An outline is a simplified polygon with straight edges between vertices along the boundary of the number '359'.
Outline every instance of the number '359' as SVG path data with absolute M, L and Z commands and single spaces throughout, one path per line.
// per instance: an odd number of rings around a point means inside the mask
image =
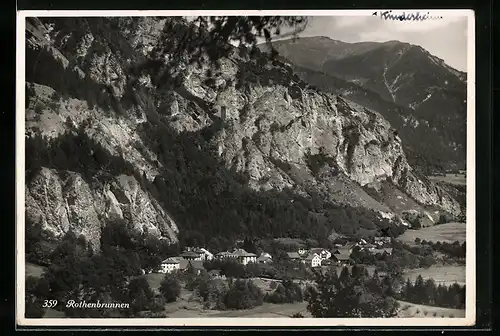
M 43 306 L 41 307 L 46 308 L 52 308 L 56 306 L 58 302 L 57 300 L 44 300 Z

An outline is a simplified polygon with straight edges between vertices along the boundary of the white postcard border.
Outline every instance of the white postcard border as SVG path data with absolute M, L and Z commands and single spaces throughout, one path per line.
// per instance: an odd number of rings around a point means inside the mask
M 25 285 L 25 250 L 24 241 L 25 223 L 24 219 L 25 195 L 25 98 L 25 18 L 30 17 L 54 17 L 147 16 L 188 16 L 211 15 L 284 15 L 323 16 L 368 16 L 381 11 L 380 9 L 366 10 L 208 10 L 198 11 L 194 10 L 156 11 L 116 10 L 110 11 L 68 10 L 54 11 L 50 10 L 18 11 L 17 16 L 16 45 L 17 54 L 16 63 L 16 321 L 19 326 L 107 326 L 180 327 L 184 326 L 197 327 L 211 326 L 228 327 L 236 326 L 253 327 L 303 327 L 307 326 L 324 327 L 336 327 L 427 326 L 431 327 L 470 326 L 474 325 L 476 317 L 476 286 L 475 177 L 475 26 L 474 12 L 470 10 L 405 10 L 404 13 L 429 13 L 433 16 L 464 16 L 468 18 L 467 75 L 467 158 L 466 263 L 466 313 L 464 318 L 440 318 L 436 317 L 414 318 L 214 318 L 115 318 L 104 318 L 100 319 L 88 318 L 49 318 L 29 319 L 24 317 Z M 395 14 L 403 11 L 394 10 Z

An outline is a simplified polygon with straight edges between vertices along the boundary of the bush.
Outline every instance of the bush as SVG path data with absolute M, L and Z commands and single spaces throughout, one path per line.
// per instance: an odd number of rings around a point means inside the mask
M 433 315 L 433 317 L 436 317 L 437 316 L 437 312 L 434 312 Z
M 303 318 L 304 316 L 299 312 L 294 314 L 290 317 L 295 318 Z
M 27 318 L 38 318 L 43 317 L 46 309 L 42 308 L 44 300 L 46 297 L 46 292 L 48 292 L 48 286 L 44 279 L 38 279 L 32 276 L 28 276 L 25 280 L 25 287 L 26 291 L 25 298 L 25 314 Z
M 155 300 L 155 296 L 147 280 L 144 276 L 142 276 L 131 280 L 128 286 L 128 297 L 130 301 L 130 306 L 131 310 L 134 315 L 142 311 L 157 311 L 161 310 L 162 306 L 162 302 Z
M 173 276 L 169 274 L 166 274 L 160 285 L 159 289 L 161 294 L 163 295 L 167 302 L 175 302 L 180 295 L 180 292 L 181 288 L 178 280 Z
M 303 294 L 301 289 L 299 285 L 290 280 L 284 280 L 282 283 L 277 285 L 277 287 L 273 293 L 265 296 L 265 301 L 277 304 L 282 303 L 286 303 L 301 302 L 303 299 Z
M 232 283 L 226 296 L 225 300 L 225 304 L 228 309 L 249 309 L 262 304 L 263 302 L 263 294 L 259 288 L 250 280 L 246 280 L 238 279 Z

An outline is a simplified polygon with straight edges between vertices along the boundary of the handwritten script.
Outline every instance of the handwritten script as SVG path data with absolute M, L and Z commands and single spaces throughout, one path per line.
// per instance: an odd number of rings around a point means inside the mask
M 406 13 L 404 12 L 400 14 L 393 13 L 393 10 L 378 12 L 374 12 L 371 16 L 378 16 L 382 19 L 386 20 L 409 21 L 418 21 L 433 20 L 442 19 L 442 16 L 431 16 L 429 12 L 425 13 L 415 12 L 417 13 Z

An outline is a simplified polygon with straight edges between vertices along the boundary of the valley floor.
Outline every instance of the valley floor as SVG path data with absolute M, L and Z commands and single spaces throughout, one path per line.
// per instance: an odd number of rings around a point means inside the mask
M 196 299 L 192 292 L 182 288 L 180 296 L 176 302 L 165 304 L 165 312 L 168 318 L 214 318 L 237 317 L 266 318 L 282 317 L 287 318 L 297 313 L 301 313 L 305 317 L 313 317 L 307 310 L 307 302 L 294 303 L 290 304 L 277 304 L 265 303 L 260 306 L 251 309 L 243 310 L 233 310 L 225 311 L 204 309 L 203 304 Z M 465 282 L 465 266 L 433 266 L 427 269 L 422 268 L 409 270 L 405 271 L 405 276 L 413 281 L 420 273 L 424 279 L 431 277 L 435 279 L 437 283 L 450 284 L 456 282 L 462 286 Z M 397 317 L 443 317 L 465 317 L 465 310 L 445 308 L 414 304 L 400 300 L 400 306 Z M 155 273 L 145 275 L 152 289 L 158 293 L 160 283 L 164 276 L 163 274 Z M 26 265 L 26 274 L 29 275 L 39 276 L 43 273 L 44 267 L 28 263 Z M 253 278 L 254 283 L 265 292 L 269 291 L 269 284 L 276 280 Z M 64 313 L 51 309 L 47 309 L 44 318 L 64 318 Z
M 442 242 L 452 243 L 456 241 L 463 243 L 466 239 L 466 223 L 462 223 L 449 223 L 441 224 L 423 228 L 416 230 L 408 230 L 402 235 L 397 238 L 401 242 L 411 245 L 415 245 L 415 239 L 420 237 L 420 240 L 424 240 L 434 242 L 434 243 L 439 241 Z
M 257 318 L 288 318 L 295 314 L 300 312 L 305 317 L 312 317 L 307 310 L 307 302 L 299 302 L 301 303 L 283 304 L 277 304 L 265 303 L 262 305 L 251 309 L 243 310 L 231 310 L 227 311 L 209 310 L 203 310 L 200 304 L 199 306 L 192 304 L 184 304 L 176 310 L 171 312 L 167 312 L 167 316 L 170 318 L 201 318 L 205 317 L 216 318 L 234 317 Z
M 398 313 L 398 317 L 405 318 L 454 318 L 461 318 L 465 317 L 465 309 L 456 309 L 437 307 L 425 305 L 421 305 L 408 302 L 404 301 L 397 301 L 401 304 Z
M 431 278 L 435 280 L 436 284 L 451 285 L 457 283 L 462 286 L 465 285 L 466 275 L 466 270 L 464 265 L 457 265 L 437 266 L 438 265 L 427 268 L 408 269 L 404 273 L 405 278 L 409 278 L 413 283 L 420 274 L 424 280 Z

